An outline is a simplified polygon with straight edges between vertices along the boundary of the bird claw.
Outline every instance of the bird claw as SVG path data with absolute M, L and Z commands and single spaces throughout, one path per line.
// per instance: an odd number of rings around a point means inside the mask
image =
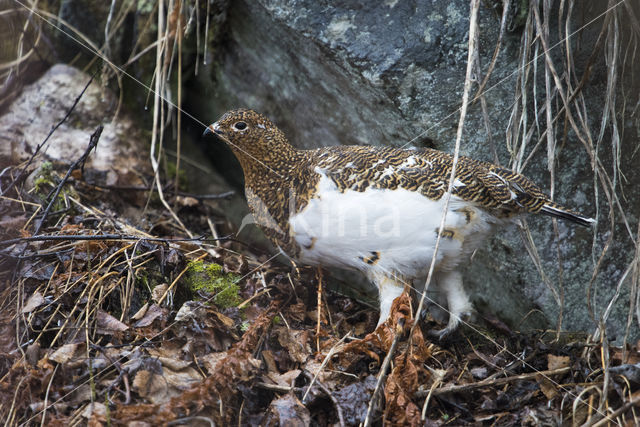
M 438 330 L 430 330 L 428 334 L 436 338 L 440 341 L 444 340 L 448 336 L 457 329 L 461 320 L 465 323 L 473 317 L 474 313 L 471 311 L 465 311 L 457 315 L 451 313 L 448 324 L 444 329 Z
M 439 341 L 443 341 L 455 328 L 449 328 L 448 326 L 444 328 L 439 330 L 431 330 L 429 331 L 429 335 L 435 338 Z

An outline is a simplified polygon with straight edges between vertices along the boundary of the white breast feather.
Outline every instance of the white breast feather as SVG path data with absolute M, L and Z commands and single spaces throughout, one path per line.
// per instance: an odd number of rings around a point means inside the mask
M 403 189 L 388 190 L 369 188 L 363 192 L 349 190 L 341 192 L 320 168 L 315 169 L 321 176 L 318 186 L 317 196 L 310 200 L 304 209 L 290 218 L 291 230 L 301 248 L 300 259 L 305 263 L 354 269 L 370 274 L 374 271 L 416 277 L 424 276 L 431 261 L 444 204 L 444 197 L 437 201 L 431 200 L 419 193 Z M 463 254 L 469 255 L 490 232 L 495 219 L 480 209 L 476 209 L 458 197 L 452 195 L 445 227 L 456 231 L 456 238 L 442 238 L 436 260 L 446 269 L 455 267 L 462 259 Z M 474 220 L 468 225 L 465 214 L 456 211 L 463 207 L 474 209 Z M 375 252 L 379 252 L 379 259 L 369 265 L 366 261 Z

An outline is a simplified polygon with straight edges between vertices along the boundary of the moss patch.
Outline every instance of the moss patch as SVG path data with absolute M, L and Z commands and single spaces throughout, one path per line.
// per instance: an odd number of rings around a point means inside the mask
M 206 263 L 202 261 L 191 261 L 188 265 L 188 271 L 185 277 L 188 288 L 194 293 L 206 293 L 212 295 L 211 301 L 221 308 L 236 307 L 242 301 L 239 295 L 239 288 L 237 284 L 238 278 L 235 274 L 229 273 L 224 273 L 222 266 L 215 263 Z
M 33 172 L 32 177 L 33 187 L 31 191 L 32 195 L 41 203 L 46 205 L 48 202 L 48 198 L 59 183 L 60 179 L 57 175 L 51 162 L 46 161 L 41 164 L 39 168 Z M 65 185 L 60 192 L 52 207 L 53 212 L 59 211 L 68 207 L 65 201 L 66 196 L 79 197 L 71 185 Z

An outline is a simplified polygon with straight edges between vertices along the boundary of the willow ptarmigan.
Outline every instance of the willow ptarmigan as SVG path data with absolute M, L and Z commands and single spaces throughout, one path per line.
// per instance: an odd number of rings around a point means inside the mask
M 453 161 L 453 155 L 430 149 L 401 149 L 389 147 L 338 146 L 309 150 L 297 150 L 289 144 L 284 134 L 269 119 L 251 110 L 240 109 L 228 112 L 206 129 L 205 134 L 214 134 L 228 144 L 243 168 L 247 201 L 257 223 L 271 240 L 287 255 L 304 263 L 357 270 L 365 274 L 379 288 L 380 324 L 388 317 L 392 301 L 402 293 L 405 284 L 425 279 L 432 260 Z M 435 265 L 435 286 L 446 294 L 450 319 L 441 337 L 454 330 L 462 317 L 471 313 L 472 306 L 464 290 L 459 268 L 497 227 L 514 221 L 520 213 L 541 213 L 587 226 L 595 221 L 555 204 L 530 179 L 495 165 L 461 156 L 458 161 L 452 193 Z

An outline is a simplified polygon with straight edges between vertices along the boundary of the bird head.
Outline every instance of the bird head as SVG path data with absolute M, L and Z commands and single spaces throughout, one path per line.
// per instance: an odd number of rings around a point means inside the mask
M 287 153 L 292 149 L 282 131 L 265 116 L 249 109 L 239 109 L 226 112 L 205 130 L 204 135 L 214 135 L 229 145 L 241 162 L 258 159 L 263 162 L 269 162 L 272 158 L 276 159 Z

